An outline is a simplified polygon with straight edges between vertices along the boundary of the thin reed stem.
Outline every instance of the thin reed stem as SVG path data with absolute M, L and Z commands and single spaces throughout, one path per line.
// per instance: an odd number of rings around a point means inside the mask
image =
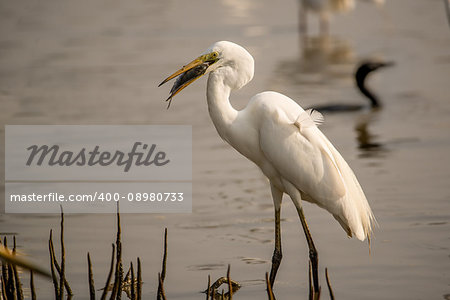
M 138 281 L 136 285 L 136 298 L 137 300 L 141 300 L 142 292 L 142 274 L 141 265 L 141 261 L 138 256 L 138 269 L 137 273 Z
M 34 281 L 34 277 L 33 272 L 34 271 L 30 270 L 30 282 L 31 298 L 32 300 L 36 300 L 37 299 L 35 291 Z
M 61 205 L 61 213 L 60 232 L 60 236 L 61 256 L 61 270 L 60 274 L 59 293 L 59 299 L 62 300 L 64 299 L 64 289 L 65 269 L 65 256 L 64 235 L 64 215 L 63 210 Z
M 89 251 L 87 255 L 88 265 L 88 278 L 89 288 L 90 298 L 91 300 L 95 300 L 95 287 L 93 275 L 92 266 L 90 255 Z
M 134 263 L 130 262 L 131 280 L 130 290 L 131 294 L 131 299 L 134 300 L 136 299 L 135 282 L 135 276 L 134 271 L 133 264 Z
M 267 271 L 265 275 L 266 285 L 266 290 L 268 295 L 268 299 L 271 300 L 275 300 L 274 295 L 272 289 L 272 287 L 269 280 L 269 275 Z
M 211 283 L 210 275 L 208 275 L 208 284 L 206 292 L 207 292 L 206 294 L 207 296 L 206 295 L 206 300 L 210 299 L 209 298 L 210 293 Z
M 55 268 L 59 276 L 61 276 L 61 269 L 57 261 L 56 256 L 54 250 L 53 253 L 53 259 Z M 69 296 L 73 296 L 73 293 L 71 288 L 66 278 L 64 278 L 64 284 L 65 288 L 67 291 Z
M 111 296 L 111 300 L 115 299 L 120 300 L 121 298 L 122 288 L 123 274 L 122 257 L 121 234 L 120 215 L 119 206 L 119 202 L 117 202 L 117 224 L 116 247 L 116 263 L 115 274 L 114 287 Z
M 228 264 L 227 273 L 227 277 L 229 293 L 229 299 L 231 300 L 232 298 L 233 291 L 232 286 L 230 274 L 230 264 Z
M 161 276 L 161 275 L 162 274 L 158 273 L 159 284 L 160 288 L 159 295 L 160 295 L 162 300 L 166 300 L 166 299 L 163 283 Z
M 328 272 L 328 268 L 325 268 L 325 270 L 326 280 L 329 292 L 330 298 L 332 300 L 334 300 L 335 299 L 333 291 L 331 285 L 329 278 Z
M 58 299 L 59 295 L 59 287 L 56 275 L 55 268 L 55 257 L 53 244 L 52 237 L 52 230 L 50 230 L 49 245 L 50 265 L 51 270 L 52 280 L 54 286 L 55 294 L 55 299 Z
M 164 235 L 164 248 L 162 266 L 161 277 L 161 281 L 163 284 L 165 279 L 166 273 L 167 253 L 167 228 L 165 228 Z M 161 298 L 160 293 L 161 295 L 161 292 L 162 284 L 158 285 L 157 298 L 157 300 L 160 300 Z
M 22 300 L 24 299 L 22 285 L 18 274 L 17 267 L 14 265 L 10 264 L 10 267 L 12 267 L 14 279 L 15 286 L 16 298 L 18 300 Z
M 112 275 L 114 268 L 115 249 L 115 245 L 113 243 L 112 246 L 112 250 L 110 267 L 105 285 L 101 296 L 101 300 L 105 300 L 108 292 L 108 290 L 112 276 Z
M 6 285 L 6 281 L 5 283 L 6 278 L 2 275 L 0 278 L 1 282 L 2 299 L 8 299 L 7 296 Z M 3 263 L 2 266 L 3 268 Z

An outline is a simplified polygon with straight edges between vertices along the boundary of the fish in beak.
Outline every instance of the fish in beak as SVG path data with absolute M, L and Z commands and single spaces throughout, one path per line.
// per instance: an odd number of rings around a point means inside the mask
M 208 72 L 208 68 L 219 60 L 219 56 L 218 52 L 214 51 L 203 55 L 194 60 L 171 75 L 161 82 L 158 87 L 162 85 L 172 79 L 178 76 L 178 77 L 171 89 L 169 97 L 165 100 L 169 102 L 167 108 L 169 108 L 173 97 L 186 87 L 199 78 Z

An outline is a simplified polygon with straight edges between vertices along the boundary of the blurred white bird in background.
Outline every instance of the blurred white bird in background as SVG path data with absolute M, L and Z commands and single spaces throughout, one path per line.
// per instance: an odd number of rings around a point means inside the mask
M 307 17 L 308 11 L 318 15 L 320 21 L 319 25 L 319 29 L 320 35 L 326 35 L 329 33 L 330 21 L 330 17 L 332 14 L 343 13 L 348 12 L 354 9 L 356 4 L 354 0 L 300 0 L 300 6 L 299 19 L 300 33 L 307 35 Z M 384 4 L 384 0 L 365 0 L 365 1 L 374 3 L 378 6 L 382 6 Z
M 312 12 L 318 15 L 320 20 L 319 27 L 320 35 L 325 35 L 329 33 L 329 29 L 330 15 L 337 13 L 347 12 L 355 8 L 355 0 L 300 0 L 300 13 L 299 18 L 300 32 L 306 35 L 307 31 L 307 16 L 308 12 Z
M 318 256 L 303 213 L 302 200 L 316 204 L 330 212 L 343 228 L 349 237 L 356 236 L 359 240 L 370 239 L 374 217 L 361 187 L 349 166 L 331 143 L 317 127 L 323 120 L 322 115 L 315 111 L 304 111 L 294 100 L 275 92 L 263 92 L 252 97 L 246 107 L 239 112 L 232 107 L 229 98 L 231 92 L 245 86 L 254 76 L 254 59 L 243 47 L 231 42 L 223 41 L 214 44 L 202 55 L 165 79 L 160 85 L 178 76 L 170 92 L 169 103 L 175 95 L 198 78 L 209 73 L 207 88 L 207 100 L 210 116 L 220 136 L 239 152 L 257 165 L 269 180 L 275 209 L 275 248 L 272 259 L 272 267 L 270 275 L 270 282 L 272 287 L 282 258 L 281 243 L 280 214 L 283 193 L 288 194 L 296 207 L 310 250 L 310 259 L 312 264 L 314 289 L 318 292 Z

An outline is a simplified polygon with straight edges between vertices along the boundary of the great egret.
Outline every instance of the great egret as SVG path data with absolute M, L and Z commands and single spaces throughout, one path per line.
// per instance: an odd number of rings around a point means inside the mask
M 353 172 L 339 153 L 317 126 L 323 120 L 321 114 L 315 111 L 305 111 L 295 102 L 286 96 L 272 91 L 260 93 L 251 98 L 247 106 L 241 111 L 235 110 L 230 103 L 229 98 L 231 92 L 244 86 L 251 80 L 254 74 L 254 59 L 243 47 L 231 42 L 221 41 L 215 43 L 203 54 L 165 79 L 160 85 L 180 75 L 171 90 L 167 100 L 171 101 L 174 96 L 202 75 L 209 73 L 207 88 L 207 101 L 210 116 L 220 136 L 239 152 L 257 165 L 269 180 L 275 211 L 275 249 L 273 254 L 270 280 L 272 287 L 282 258 L 281 244 L 280 213 L 283 193 L 288 194 L 296 207 L 308 244 L 313 270 L 314 287 L 318 290 L 318 278 L 317 274 L 318 256 L 302 208 L 302 200 L 314 203 L 330 212 L 350 237 L 355 235 L 360 241 L 370 237 L 374 216 L 363 192 Z
M 365 61 L 359 65 L 355 74 L 355 81 L 356 85 L 361 93 L 370 101 L 370 108 L 377 108 L 381 106 L 381 104 L 375 94 L 367 88 L 366 83 L 366 79 L 369 74 L 381 68 L 391 66 L 394 64 L 391 62 L 387 62 Z M 360 110 L 366 107 L 366 105 L 358 104 L 327 104 L 323 105 L 317 106 L 312 107 L 320 112 L 336 112 L 355 111 Z

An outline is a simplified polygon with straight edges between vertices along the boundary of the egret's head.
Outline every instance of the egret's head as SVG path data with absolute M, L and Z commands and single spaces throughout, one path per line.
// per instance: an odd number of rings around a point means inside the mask
M 165 79 L 159 86 L 176 77 L 179 76 L 171 89 L 170 94 L 166 101 L 169 101 L 169 106 L 172 99 L 178 93 L 197 79 L 206 74 L 214 71 L 223 72 L 223 77 L 224 83 L 228 85 L 231 89 L 239 89 L 252 79 L 254 71 L 254 61 L 252 56 L 242 47 L 234 43 L 225 41 L 221 41 L 214 44 L 200 56 Z

